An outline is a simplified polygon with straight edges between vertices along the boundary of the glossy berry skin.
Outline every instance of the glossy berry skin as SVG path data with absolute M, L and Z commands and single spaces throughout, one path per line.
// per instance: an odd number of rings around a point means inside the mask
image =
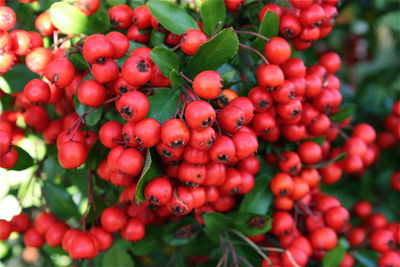
M 258 147 L 258 141 L 256 135 L 252 133 L 244 132 L 238 132 L 233 135 L 232 140 L 235 145 L 236 156 L 238 160 L 241 160 L 246 158 L 252 155 L 257 151 Z
M 135 143 L 143 147 L 152 147 L 156 145 L 160 141 L 161 137 L 161 128 L 160 124 L 157 120 L 150 118 L 146 118 L 142 120 L 137 122 L 133 127 L 133 138 Z
M 107 83 L 112 81 L 118 78 L 119 74 L 119 67 L 117 63 L 112 59 L 107 59 L 101 64 L 93 64 L 92 67 L 92 74 L 96 81 L 100 83 Z
M 62 239 L 64 234 L 69 228 L 65 223 L 61 222 L 56 222 L 58 223 L 54 223 L 46 232 L 45 237 L 46 241 L 51 247 L 55 247 L 59 246 L 62 242 Z
M 195 29 L 189 29 L 184 33 L 182 38 L 180 47 L 183 52 L 188 55 L 192 55 L 196 54 L 197 51 L 200 46 L 207 41 L 207 37 L 202 31 Z
M 111 42 L 103 35 L 99 34 L 93 34 L 88 37 L 85 41 L 83 45 L 83 55 L 86 60 L 90 63 L 95 64 L 100 64 L 104 63 L 107 59 L 112 58 L 113 54 L 113 46 Z
M 129 39 L 123 34 L 119 32 L 109 32 L 106 36 L 106 37 L 111 43 L 113 47 L 113 54 L 111 58 L 114 59 L 118 59 L 124 56 L 128 50 L 129 48 Z
M 284 84 L 284 76 L 283 72 L 279 66 L 271 64 L 269 65 L 265 65 L 267 64 L 263 63 L 257 68 L 256 73 L 257 79 L 260 86 L 271 90 Z
M 315 3 L 313 4 L 307 8 L 303 9 L 302 10 L 300 14 L 300 19 L 304 27 L 307 27 L 312 28 L 317 27 L 322 24 L 323 21 L 325 17 L 325 13 L 322 7 L 318 4 Z
M 119 156 L 116 163 L 117 165 L 118 170 L 125 174 L 132 176 L 135 176 L 139 174 L 143 167 L 144 162 L 144 158 L 140 152 L 139 152 L 134 148 L 128 148 L 123 151 Z
M 230 105 L 228 105 L 221 110 L 217 117 L 219 123 L 222 129 L 230 133 L 235 133 L 239 131 L 243 126 L 245 122 L 245 112 L 240 108 L 236 106 Z
M 389 250 L 394 249 L 395 245 L 394 237 L 392 232 L 388 230 L 380 229 L 371 233 L 370 238 L 370 243 L 373 250 L 380 252 L 384 252 Z
M 209 155 L 207 151 L 199 150 L 191 146 L 186 146 L 184 150 L 184 152 L 183 156 L 185 161 L 191 164 L 198 165 L 203 165 L 208 163 L 209 161 Z
M 131 25 L 132 21 L 132 10 L 130 6 L 123 4 L 119 4 L 121 5 L 116 5 L 108 9 L 108 13 L 110 18 L 111 24 L 115 27 L 119 29 L 123 29 L 127 28 Z
M 338 54 L 334 52 L 326 52 L 328 53 L 324 53 L 319 59 L 319 64 L 323 66 L 327 71 L 327 72 L 331 74 L 337 72 L 341 67 L 341 60 Z
M 87 16 L 94 14 L 99 8 L 101 4 L 101 0 L 78 0 L 76 4 L 80 11 L 86 15 L 89 15 Z
M 133 10 L 132 17 L 133 24 L 137 26 L 140 29 L 146 29 L 151 27 L 151 20 L 152 16 L 147 6 L 146 5 L 142 5 L 137 7 Z
M 167 177 L 159 177 L 150 181 L 146 186 L 144 190 L 144 195 L 145 197 L 150 203 L 161 206 L 167 204 L 170 199 L 172 195 L 172 187 L 171 183 Z
M 103 145 L 108 148 L 112 148 L 118 145 L 118 143 L 114 141 L 122 141 L 121 135 L 122 125 L 122 124 L 117 121 L 108 121 L 100 128 L 99 137 L 100 140 Z
M 5 220 L 1 219 L 0 222 L 0 241 L 4 241 L 7 240 L 12 231 L 11 223 Z
M 178 176 L 179 180 L 186 184 L 190 186 L 195 186 L 203 183 L 205 179 L 206 175 L 206 167 L 203 165 L 197 165 L 189 164 L 189 163 L 185 161 L 180 164 L 178 172 Z
M 20 55 L 25 55 L 29 53 L 30 49 L 31 42 L 31 38 L 28 32 L 23 30 L 14 30 L 9 33 L 9 35 L 11 38 L 13 50 L 15 54 Z
M 212 146 L 214 143 L 216 138 L 216 134 L 214 129 L 210 127 L 208 127 L 204 129 L 191 129 L 190 134 L 190 136 L 189 145 L 198 150 L 204 151 L 208 151 Z
M 204 101 L 200 100 L 196 100 L 187 105 L 185 111 L 185 119 L 189 126 L 193 129 L 202 128 L 206 128 L 212 125 L 216 117 L 216 114 L 214 108 L 208 103 Z
M 327 225 L 336 231 L 339 232 L 349 223 L 350 215 L 348 211 L 343 207 L 334 207 L 330 209 L 324 214 L 324 219 Z
M 1 154 L 2 159 L 0 162 L 0 167 L 3 168 L 8 169 L 13 167 L 16 162 L 18 158 L 18 154 L 16 150 L 14 148 L 10 148 L 8 152 L 6 152 L 3 154 Z
M 98 253 L 98 247 L 95 238 L 91 235 L 93 234 L 80 232 L 70 241 L 68 251 L 71 258 L 76 260 L 81 259 L 91 259 L 95 257 Z
M 161 139 L 163 143 L 168 145 L 173 148 L 178 148 L 184 146 L 189 142 L 190 136 L 190 132 L 189 130 L 183 121 L 178 119 L 171 119 L 167 121 L 166 121 L 162 127 L 161 128 Z
M 290 234 L 294 229 L 295 223 L 293 217 L 287 212 L 283 212 L 279 211 L 281 212 L 276 212 L 273 216 L 271 232 L 275 235 L 280 236 L 282 236 Z
M 286 38 L 293 38 L 297 36 L 301 33 L 302 29 L 301 21 L 299 19 L 296 15 L 289 13 L 282 15 L 280 22 L 280 34 Z
M 79 86 L 78 93 L 78 99 L 81 103 L 91 107 L 97 107 L 103 104 L 104 101 L 106 97 L 106 92 L 104 86 L 98 82 L 93 80 L 86 80 Z
M 317 144 L 311 141 L 305 141 L 300 145 L 298 149 L 298 153 L 303 163 L 308 164 L 313 164 L 317 163 L 321 160 L 322 156 L 322 151 L 321 147 Z
M 214 144 L 209 151 L 210 159 L 216 163 L 220 163 L 224 164 L 228 162 L 235 157 L 236 153 L 236 150 L 235 145 L 231 138 L 227 136 L 218 136 Z
M 150 108 L 150 104 L 148 99 L 143 93 L 136 91 L 132 91 L 123 95 L 116 103 L 117 109 L 123 118 L 130 122 L 134 122 L 142 120 L 147 114 Z
M 152 70 L 151 65 L 147 60 L 139 56 L 130 56 L 124 63 L 122 67 L 122 75 L 125 80 L 130 84 L 134 86 L 141 86 L 143 85 L 150 80 Z
M 275 196 L 290 196 L 294 189 L 294 187 L 293 180 L 291 176 L 285 173 L 279 173 L 275 175 L 271 181 L 270 186 L 271 190 Z
M 41 47 L 37 47 L 27 54 L 25 59 L 25 63 L 30 70 L 40 75 L 42 75 L 46 67 L 51 61 L 53 59 L 53 55 L 50 49 L 45 48 Z
M 111 247 L 113 240 L 113 238 L 111 234 L 105 231 L 100 227 L 92 227 L 89 232 L 97 241 L 97 243 L 99 250 L 106 250 Z
M 177 215 L 180 216 L 188 214 L 193 208 L 193 197 L 189 190 L 184 187 L 180 186 L 174 189 L 175 190 L 176 190 L 170 200 L 167 204 L 167 207 L 171 214 Z
M 44 245 L 45 243 L 45 239 L 43 235 L 37 232 L 38 231 L 34 228 L 30 228 L 25 234 L 24 237 L 24 244 L 29 247 L 40 247 Z
M 209 70 L 201 72 L 197 75 L 193 81 L 193 82 L 192 86 L 195 92 L 201 97 L 207 99 L 214 99 L 218 97 L 220 95 L 222 86 L 222 79 L 218 72 Z
M 267 41 L 264 47 L 264 53 L 266 57 L 271 64 L 278 64 L 278 65 L 283 63 L 290 58 L 291 50 L 289 43 L 283 38 L 279 37 L 274 37 Z
M 125 226 L 127 222 L 127 217 L 124 212 L 120 209 L 116 207 L 109 207 L 104 210 L 103 211 L 101 215 L 101 225 L 104 230 L 110 233 L 115 232 L 119 230 Z
M 0 6 L 0 30 L 8 31 L 15 27 L 16 21 L 16 15 L 14 11 L 10 7 L 6 6 Z
M 315 249 L 330 250 L 336 247 L 337 241 L 337 236 L 335 232 L 330 228 L 326 227 L 322 227 L 310 233 L 310 240 L 313 247 Z
M 48 84 L 43 81 L 39 79 L 32 79 L 25 85 L 23 93 L 24 93 L 24 97 L 32 103 L 45 103 L 49 100 L 51 92 L 49 87 Z
M 34 224 L 34 228 L 41 234 L 45 234 L 46 232 L 51 226 L 52 225 L 57 222 L 57 218 L 53 215 L 51 213 L 45 212 L 41 212 L 35 219 Z
M 400 261 L 400 256 L 398 252 L 399 251 L 387 251 L 383 253 L 382 253 L 379 258 L 378 261 L 378 266 L 381 267 L 389 267 L 398 265 L 398 264 Z
M 137 241 L 141 239 L 145 236 L 145 225 L 139 219 L 133 218 L 128 221 L 126 225 L 122 228 L 121 233 L 122 238 L 123 238 L 128 241 Z
M 46 67 L 44 73 L 45 77 L 51 82 L 55 84 L 57 86 L 61 88 L 64 88 L 68 86 L 73 81 L 75 74 L 75 68 L 71 62 L 67 59 L 63 58 L 57 58 L 50 62 Z
M 27 231 L 31 226 L 31 221 L 29 217 L 26 214 L 22 213 L 17 215 L 16 215 L 11 219 L 10 223 L 14 232 L 23 233 Z
M 86 160 L 87 154 L 87 150 L 85 146 L 81 143 L 76 142 L 72 141 L 70 141 L 63 144 L 59 147 L 58 154 L 58 158 L 60 163 L 63 168 L 68 169 L 73 169 L 78 167 L 83 164 Z

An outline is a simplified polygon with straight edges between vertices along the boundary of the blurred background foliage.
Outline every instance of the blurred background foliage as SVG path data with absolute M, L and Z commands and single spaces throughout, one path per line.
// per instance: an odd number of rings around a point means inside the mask
M 339 4 L 340 16 L 330 36 L 314 44 L 312 49 L 296 54 L 309 65 L 316 64 L 318 54 L 328 50 L 336 51 L 342 56 L 344 63 L 339 73 L 342 83 L 341 91 L 344 96 L 344 106 L 350 103 L 356 104 L 356 110 L 353 116 L 353 122 L 367 122 L 373 125 L 378 132 L 384 130 L 384 117 L 388 115 L 395 100 L 400 98 L 400 0 L 347 0 Z M 22 208 L 30 214 L 32 207 L 40 207 L 42 203 L 41 197 L 42 193 L 56 215 L 65 220 L 73 227 L 78 227 L 80 215 L 86 210 L 87 197 L 86 169 L 63 171 L 55 157 L 43 158 L 46 153 L 55 156 L 56 152 L 42 141 L 38 136 L 32 134 L 23 139 L 21 146 L 40 164 L 20 172 L 0 170 L 0 219 L 11 219 L 13 215 L 18 214 Z M 359 177 L 351 176 L 345 177 L 335 184 L 323 187 L 324 191 L 339 198 L 344 206 L 350 209 L 357 200 L 367 200 L 373 203 L 376 212 L 382 212 L 392 221 L 400 221 L 400 211 L 398 207 L 400 196 L 391 189 L 389 181 L 391 174 L 399 169 L 400 149 L 396 147 L 382 152 L 380 160 Z M 143 246 L 136 244 L 134 248 L 120 239 L 107 253 L 94 261 L 103 266 L 119 263 L 123 266 L 133 265 L 132 258 L 127 254 L 143 255 L 152 250 L 150 256 L 142 256 L 141 261 L 145 263 L 154 264 L 154 260 L 162 264 L 167 259 L 162 255 L 175 252 L 175 264 L 183 261 L 177 255 L 185 250 L 189 253 L 193 246 L 199 252 L 203 248 L 195 245 L 185 248 L 161 248 L 154 240 Z M 71 266 L 71 260 L 60 248 L 52 248 L 46 245 L 41 249 L 46 253 L 41 253 L 38 261 L 34 264 L 29 264 L 21 259 L 22 252 L 25 260 L 36 257 L 37 250 L 23 251 L 23 244 L 21 239 L 15 232 L 8 242 L 0 242 L 0 266 Z M 33 4 L 20 4 L 12 0 L 11 5 L 17 13 L 19 27 L 28 30 L 33 29 L 35 14 L 48 8 L 54 1 L 43 0 Z M 358 266 L 375 266 L 377 254 L 363 250 L 357 255 Z M 116 200 L 117 195 L 103 190 L 95 194 L 105 194 L 110 199 Z M 108 5 L 123 2 L 125 0 L 107 0 Z M 140 0 L 130 2 L 132 6 L 140 4 Z M 196 243 L 209 244 L 200 238 Z M 156 227 L 149 230 L 157 233 Z M 1 103 L 0 112 L 5 104 Z M 272 1 L 261 1 L 265 3 Z

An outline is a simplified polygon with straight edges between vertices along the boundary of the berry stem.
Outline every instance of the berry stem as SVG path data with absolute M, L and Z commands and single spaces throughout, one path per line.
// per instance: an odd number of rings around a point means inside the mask
M 257 245 L 244 235 L 238 231 L 234 229 L 229 228 L 228 230 L 235 234 L 248 244 L 250 246 L 264 259 L 265 259 L 271 266 L 272 262 L 262 251 Z M 298 267 L 300 266 L 295 266 Z
M 189 78 L 182 72 L 178 73 L 188 82 L 192 84 L 194 82 Z
M 87 217 L 89 213 L 91 205 L 92 207 L 93 205 L 93 211 L 96 212 L 96 206 L 94 201 L 93 200 L 93 194 L 92 190 L 93 188 L 93 184 L 92 177 L 93 179 L 93 174 L 92 170 L 89 170 L 87 175 L 88 189 L 88 200 L 86 209 L 83 215 L 82 216 L 80 224 L 84 227 L 83 228 L 84 232 L 86 229 L 86 223 Z
M 267 41 L 271 41 L 270 40 L 269 38 L 258 33 L 256 33 L 251 31 L 235 30 L 236 33 L 241 34 L 246 34 L 255 36 L 261 39 L 263 39 Z
M 250 46 L 240 43 L 239 46 L 245 49 L 247 49 L 255 53 L 260 56 L 267 65 L 269 65 L 269 63 L 265 56 L 257 50 L 253 48 Z
M 172 51 L 176 51 L 181 45 L 181 43 L 180 43 L 175 46 L 169 49 Z
M 285 253 L 287 254 L 289 259 L 293 265 L 293 266 L 298 267 L 300 267 L 294 259 L 291 253 L 290 252 L 290 251 L 280 248 L 270 247 L 260 247 L 261 250 L 267 251 L 271 251 L 276 252 Z

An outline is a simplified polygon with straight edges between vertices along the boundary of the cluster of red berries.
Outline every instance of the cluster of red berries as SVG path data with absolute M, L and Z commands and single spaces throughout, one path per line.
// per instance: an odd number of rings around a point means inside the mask
M 352 248 L 356 249 L 368 246 L 373 250 L 379 252 L 380 256 L 378 262 L 378 266 L 395 266 L 399 264 L 400 260 L 400 254 L 397 248 L 400 246 L 400 222 L 395 222 L 389 223 L 385 215 L 381 213 L 373 213 L 373 207 L 371 203 L 366 201 L 358 201 L 353 207 L 353 212 L 357 218 L 361 220 L 359 226 L 351 228 L 347 233 L 347 239 Z
M 262 21 L 267 11 L 271 11 L 277 14 L 280 19 L 280 35 L 291 40 L 296 50 L 301 51 L 310 47 L 312 43 L 329 35 L 336 21 L 338 14 L 336 7 L 337 3 L 341 0 L 323 0 L 319 1 L 309 0 L 289 0 L 292 7 L 288 9 L 277 4 L 268 4 L 264 6 L 259 13 L 259 20 Z
M 93 227 L 87 231 L 80 230 L 71 228 L 63 222 L 59 221 L 57 217 L 50 213 L 46 212 L 42 212 L 36 216 L 36 217 L 32 225 L 31 220 L 26 214 L 22 213 L 13 217 L 10 222 L 4 220 L 0 220 L 0 240 L 6 240 L 13 231 L 24 235 L 24 242 L 27 247 L 33 247 L 37 248 L 42 246 L 46 243 L 52 247 L 56 247 L 60 246 L 69 254 L 72 259 L 89 259 L 93 258 L 101 251 L 108 249 L 112 244 L 113 238 L 112 231 L 106 231 L 105 229 L 109 230 L 109 228 L 101 227 Z M 105 223 L 106 225 L 112 225 Z

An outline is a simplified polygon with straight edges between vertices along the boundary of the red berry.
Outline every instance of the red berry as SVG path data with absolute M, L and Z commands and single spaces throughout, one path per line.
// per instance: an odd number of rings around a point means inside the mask
M 195 78 L 193 82 L 192 86 L 195 92 L 201 97 L 207 99 L 212 99 L 216 98 L 220 95 L 222 86 L 222 79 L 220 75 L 215 71 L 207 70 L 209 71 L 204 71 L 198 74 Z
M 283 63 L 290 58 L 291 53 L 291 49 L 289 43 L 284 39 L 280 37 L 274 37 L 267 41 L 264 47 L 264 53 L 266 57 L 271 64 L 278 64 L 278 65 Z
M 189 29 L 183 34 L 180 47 L 183 52 L 188 55 L 192 55 L 196 54 L 197 51 L 201 45 L 207 41 L 207 37 L 202 31 L 195 29 Z
M 112 44 L 106 36 L 99 34 L 94 34 L 89 36 L 89 37 L 85 39 L 82 49 L 83 49 L 83 55 L 86 60 L 90 63 L 95 64 L 100 64 L 104 63 L 107 59 L 112 58 L 113 54 L 113 46 Z
M 111 233 L 117 231 L 121 229 L 126 225 L 127 221 L 127 217 L 124 212 L 120 209 L 116 207 L 109 207 L 105 209 L 104 209 L 101 215 L 101 225 L 104 230 Z
M 103 104 L 104 101 L 106 97 L 106 91 L 103 85 L 93 80 L 86 80 L 79 86 L 78 93 L 78 99 L 81 103 L 91 107 L 97 107 Z
M 144 195 L 145 197 L 150 203 L 161 206 L 167 204 L 170 199 L 172 195 L 172 187 L 171 183 L 167 177 L 160 177 L 152 180 L 148 183 L 146 185 L 144 191 Z

